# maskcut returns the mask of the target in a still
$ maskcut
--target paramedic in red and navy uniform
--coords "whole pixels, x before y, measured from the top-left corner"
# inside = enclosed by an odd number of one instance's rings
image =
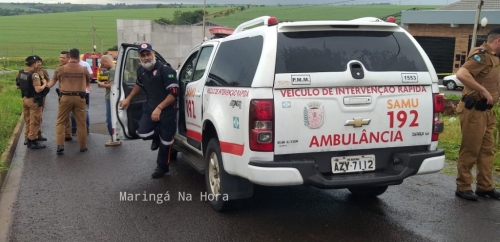
[[[138,125],[137,134],[144,140],[152,140],[151,150],[159,149],[157,159],[157,166],[152,176],[154,178],[162,178],[169,170],[169,165],[171,158],[172,150],[172,146],[177,128],[177,99],[179,91],[178,81],[176,75],[178,73],[167,64],[156,61],[155,52],[150,44],[144,43],[139,46],[138,50],[141,63],[137,71],[137,78],[136,83],[129,96],[120,102],[120,106],[125,109],[128,107],[132,98],[143,89],[147,95],[147,99],[143,106],[143,113]]]

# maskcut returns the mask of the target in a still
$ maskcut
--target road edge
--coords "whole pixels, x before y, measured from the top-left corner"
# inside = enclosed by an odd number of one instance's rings
[[[5,165],[9,168],[7,172],[2,172],[0,175],[0,235],[0,241],[8,241],[10,229],[12,221],[13,206],[17,198],[18,189],[24,162],[23,161],[26,149],[25,146],[19,147],[20,138],[24,125],[24,115],[21,114],[19,121],[16,125],[9,141],[9,146],[2,155]],[[19,156],[15,156],[18,146],[20,149]],[[16,164],[13,167],[12,164]]]
[[[9,167],[12,162],[12,159],[17,147],[17,144],[20,137],[21,132],[24,126],[24,114],[21,114],[19,120],[13,130],[13,133],[10,139],[8,145],[6,149],[2,154],[0,160],[3,160],[5,166]],[[3,186],[10,169],[9,169],[5,172],[0,173],[0,199],[3,190]]]

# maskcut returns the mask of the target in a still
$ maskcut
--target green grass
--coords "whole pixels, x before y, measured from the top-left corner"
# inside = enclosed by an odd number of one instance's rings
[[[461,99],[461,96],[454,94],[445,94],[444,96],[446,99],[455,100],[457,101]]]
[[[275,16],[280,21],[316,20],[347,20],[362,17],[385,17],[389,15],[395,14],[407,9],[416,8],[424,10],[437,8],[440,6],[409,6],[399,5],[373,6],[365,5],[363,6],[281,6],[251,7],[250,9],[228,16],[212,18],[211,20],[225,26],[233,28],[244,22],[260,16]],[[397,21],[401,21],[399,17],[396,17]]]
[[[174,11],[194,11],[198,8],[178,8],[174,9],[166,8],[158,9],[154,9],[106,10],[64,13],[38,14],[0,17],[0,44],[2,47],[0,50],[0,63],[2,57],[26,57],[33,54],[39,55],[43,58],[52,57],[58,57],[61,50],[66,50],[74,47],[79,48],[81,52],[88,52],[92,51],[91,18],[93,18],[94,26],[96,33],[96,40],[97,50],[101,51],[100,40],[102,40],[105,52],[110,47],[117,45],[117,19],[152,20],[163,17],[172,19]],[[224,10],[230,8],[222,7],[207,8],[209,14]]]
[[[22,112],[22,101],[20,91],[16,88],[15,81],[15,73],[9,73],[0,75],[0,118],[0,155],[6,150],[9,141],[13,133],[13,130],[17,123]],[[4,163],[6,161],[0,160],[0,172],[4,171],[7,169]]]

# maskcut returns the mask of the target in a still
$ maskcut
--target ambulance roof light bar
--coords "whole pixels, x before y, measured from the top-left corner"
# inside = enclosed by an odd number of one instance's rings
[[[267,16],[263,16],[248,21],[241,24],[234,30],[234,33],[238,33],[243,31],[246,28],[254,26],[259,24],[263,24],[266,26],[272,26],[277,24],[279,22],[278,21],[276,17]]]

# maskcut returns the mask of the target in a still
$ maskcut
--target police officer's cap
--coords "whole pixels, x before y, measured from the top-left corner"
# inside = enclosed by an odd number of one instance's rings
[[[41,57],[40,57],[36,55],[31,55],[33,56],[28,56],[25,60],[26,62],[34,60],[35,61],[42,61]]]
[[[488,35],[495,34],[500,34],[500,27],[496,27],[496,28],[491,29],[488,34]]]
[[[148,43],[142,43],[144,44],[140,44],[139,47],[138,52],[141,53],[144,51],[153,51],[153,50],[152,46]]]

